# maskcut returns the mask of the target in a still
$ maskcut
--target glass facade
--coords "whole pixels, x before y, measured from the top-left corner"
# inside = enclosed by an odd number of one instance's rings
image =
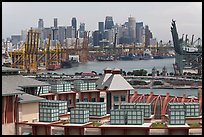
[[[135,109],[142,110],[144,114],[144,117],[150,117],[151,115],[151,103],[136,103],[135,105]]]
[[[199,103],[193,102],[185,102],[187,103],[183,103],[185,104],[186,116],[187,117],[198,117],[200,113],[199,108],[199,106],[200,108]]]
[[[48,107],[54,108],[59,111],[57,112],[60,114],[66,114],[67,112],[67,101],[55,100],[43,100],[39,102],[39,109],[42,109]]]
[[[113,109],[115,110],[111,110],[110,113],[110,124],[113,125],[125,125],[126,123],[126,119],[125,121],[126,117],[126,111],[125,110]]]
[[[113,125],[142,125],[144,122],[144,115],[143,110],[129,109],[113,109],[115,110],[111,110],[110,115],[110,124]]]
[[[76,104],[76,108],[83,109],[85,109],[89,111],[89,115],[92,116],[102,116],[106,115],[106,103],[102,102],[77,102]]]
[[[39,121],[42,122],[54,122],[59,120],[59,110],[55,108],[49,107],[42,107],[44,108],[40,108],[39,111]]]
[[[80,107],[80,109],[76,108],[72,108],[74,109],[71,109],[70,114],[70,123],[75,124],[81,124],[88,123],[89,119],[89,111],[85,109],[81,109]]]
[[[185,123],[185,109],[170,109],[169,112],[169,124],[172,125],[184,125]]]
[[[49,93],[49,91],[51,88],[51,86],[41,86],[43,87],[38,87],[37,91],[41,92],[39,93],[42,94]]]
[[[142,125],[144,122],[144,114],[142,110],[127,110],[127,125]]]

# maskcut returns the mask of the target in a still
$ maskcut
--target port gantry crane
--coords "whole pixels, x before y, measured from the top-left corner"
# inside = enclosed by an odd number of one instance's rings
[[[34,73],[38,71],[38,66],[40,66],[42,62],[45,66],[45,69],[48,69],[49,64],[53,63],[54,62],[61,63],[61,61],[69,55],[72,54],[79,55],[80,62],[85,63],[88,61],[88,48],[89,36],[89,32],[84,32],[83,44],[79,43],[78,37],[76,38],[76,42],[74,48],[72,49],[67,48],[63,48],[62,43],[55,41],[55,48],[51,49],[50,44],[51,46],[51,34],[52,33],[48,34],[48,40],[44,43],[46,44],[45,48],[39,48],[39,44],[40,32],[36,29],[31,28],[28,32],[27,35],[26,40],[23,44],[19,46],[20,47],[12,52],[9,52],[9,56],[11,57],[12,61],[11,67],[23,69],[25,71],[29,73]]]
[[[185,41],[183,37],[184,35],[183,33],[182,38],[179,39],[177,31],[176,24],[174,20],[172,20],[172,24],[171,30],[173,41],[173,43],[176,55],[174,67],[175,73],[178,75],[183,75],[183,71],[187,69],[196,70],[198,74],[202,76],[202,40],[199,38],[193,42],[194,36],[193,34],[192,37],[191,43],[189,40],[186,34]]]

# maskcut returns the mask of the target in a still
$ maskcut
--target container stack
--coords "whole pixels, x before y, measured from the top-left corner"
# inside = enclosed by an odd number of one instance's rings
[[[42,107],[44,108],[40,108],[39,115],[39,121],[42,122],[54,122],[59,120],[59,110],[55,108],[49,107]]]
[[[80,109],[82,108],[78,109],[80,108],[72,108],[70,114],[70,123],[73,124],[83,124],[88,123],[89,119],[89,111],[85,109]]]
[[[127,114],[126,110],[120,109],[122,110],[118,109],[114,109],[110,111],[110,124],[113,125],[125,125],[126,123],[126,112]]]
[[[142,125],[144,122],[144,115],[143,110],[137,110],[137,111],[134,109],[130,110],[127,110],[127,125]]]
[[[76,108],[83,109],[85,109],[89,111],[89,115],[92,116],[102,116],[106,115],[106,103],[102,102],[77,102],[76,104]]]
[[[151,116],[151,103],[136,103],[135,105],[135,109],[140,110],[142,110],[144,114],[144,117],[147,118]]]
[[[43,109],[48,107],[53,108],[57,110],[58,110],[59,114],[66,114],[67,112],[67,101],[55,100],[43,100],[39,102],[39,109]]]
[[[185,105],[185,109],[186,113],[185,112],[186,115],[184,116],[189,117],[198,117],[200,112],[199,111],[199,103],[195,102],[185,102],[184,105]]]

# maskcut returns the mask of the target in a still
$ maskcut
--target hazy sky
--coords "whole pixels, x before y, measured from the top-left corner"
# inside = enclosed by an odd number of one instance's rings
[[[54,23],[53,18],[58,17],[58,26],[71,26],[71,17],[77,17],[77,23],[79,28],[79,22],[84,22],[86,25],[86,30],[94,31],[94,30],[98,29],[98,21],[105,21],[105,16],[112,16],[115,23],[122,24],[127,21],[129,16],[135,17],[136,22],[143,21],[145,25],[149,25],[150,30],[153,32],[153,36],[159,40],[167,41],[172,39],[170,30],[171,24],[171,20],[175,18],[180,38],[182,34],[187,34],[190,36],[195,33],[195,38],[202,37],[202,2],[2,2],[2,38],[10,37],[12,35],[16,34],[20,34],[21,30],[26,29],[32,27],[37,27],[38,20],[41,18],[44,20],[44,27],[48,27],[53,26]]]

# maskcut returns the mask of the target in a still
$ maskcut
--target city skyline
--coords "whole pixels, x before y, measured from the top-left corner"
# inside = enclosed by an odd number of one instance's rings
[[[49,27],[54,26],[54,18],[58,18],[58,26],[71,26],[71,19],[76,16],[77,22],[77,29],[80,23],[86,23],[86,30],[94,31],[98,29],[98,22],[105,22],[105,16],[112,16],[114,23],[122,24],[128,21],[128,17],[134,17],[136,20],[136,22],[144,21],[144,25],[148,25],[152,31],[155,38],[165,41],[172,40],[170,29],[172,19],[176,20],[179,36],[180,38],[184,34],[188,34],[189,38],[193,33],[195,36],[195,38],[202,37],[202,3],[200,2],[159,2],[122,2],[124,3],[116,2],[65,2],[67,3],[39,2],[2,2],[2,38],[6,38],[16,34],[20,34],[21,30],[28,29],[31,27],[37,27],[38,21],[41,17],[44,22],[44,27]]]

